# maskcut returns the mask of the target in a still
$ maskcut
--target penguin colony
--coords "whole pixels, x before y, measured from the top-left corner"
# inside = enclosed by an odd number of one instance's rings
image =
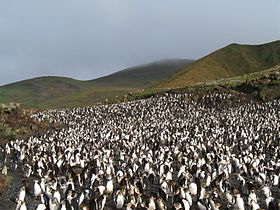
[[[8,143],[3,150],[3,158],[1,162],[2,173],[9,174],[9,170],[22,170],[25,179],[32,179],[32,190],[27,190],[24,182],[15,198],[15,209],[62,210],[144,209],[148,210],[187,209],[203,210],[234,209],[238,210],[251,209],[280,209],[280,142],[280,100],[260,104],[252,102],[242,104],[231,95],[225,94],[206,95],[199,101],[194,101],[189,94],[167,94],[133,102],[82,108],[43,111],[32,117],[40,121],[46,120],[65,125],[64,129],[51,131],[39,136],[32,136],[26,140],[15,140]],[[26,202],[28,192],[37,203],[35,207],[29,207]],[[231,101],[231,106],[221,106],[222,101]]]

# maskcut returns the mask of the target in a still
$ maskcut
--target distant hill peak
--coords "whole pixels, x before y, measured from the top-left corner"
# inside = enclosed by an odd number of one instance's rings
[[[165,79],[176,72],[193,62],[193,60],[189,59],[166,59],[149,63],[128,68],[103,77],[91,81],[104,86],[110,86],[114,85],[120,87],[127,87],[127,86],[135,88],[143,88],[148,87],[154,85],[158,82]]]
[[[166,80],[159,83],[156,87],[163,88],[169,88],[182,87],[200,82],[204,82],[237,76],[244,74],[255,72],[270,68],[280,63],[280,41],[277,40],[272,42],[258,45],[245,45],[241,44],[233,43],[213,52],[206,56],[192,63],[181,70],[172,75]]]

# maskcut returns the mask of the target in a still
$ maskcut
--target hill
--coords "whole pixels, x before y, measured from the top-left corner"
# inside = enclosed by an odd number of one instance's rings
[[[183,59],[175,59],[173,60],[165,60],[131,68],[100,78],[94,80],[82,81],[64,77],[53,77],[51,76],[35,78],[17,82],[6,85],[0,87],[0,103],[8,103],[13,102],[20,103],[24,106],[42,108],[56,108],[82,106],[86,106],[91,105],[121,96],[133,91],[154,85],[161,80],[166,78],[191,62],[191,60]]]
[[[186,59],[169,59],[142,65],[137,66],[120,71],[110,75],[93,80],[94,84],[105,86],[130,87],[137,88],[143,88],[151,86],[167,78],[183,68],[192,62],[194,60]]]
[[[38,106],[40,103],[70,94],[77,92],[83,88],[87,86],[87,83],[82,81],[76,80],[70,78],[60,77],[53,77],[50,76],[46,77],[42,77],[21,81],[6,85],[0,87],[0,102],[5,103],[14,102],[21,103],[26,106]]]
[[[171,88],[182,87],[200,82],[204,82],[237,76],[254,72],[259,71],[270,68],[280,63],[280,41],[277,41],[269,43],[260,45],[245,45],[233,44],[229,45],[210,54],[198,60],[187,66],[183,69],[170,77],[166,80],[159,83],[156,87],[159,88]]]

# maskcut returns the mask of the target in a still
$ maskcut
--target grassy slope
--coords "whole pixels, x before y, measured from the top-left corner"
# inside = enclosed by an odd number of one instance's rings
[[[198,83],[181,88],[177,88],[171,89],[170,88],[164,89],[153,88],[142,91],[137,93],[132,96],[132,99],[137,99],[146,98],[152,96],[156,94],[161,94],[166,92],[175,93],[179,92],[190,93],[196,98],[199,98],[206,94],[211,93],[230,93],[244,96],[255,100],[264,101],[278,99],[280,99],[280,65],[277,65],[269,69],[242,75],[240,76],[205,82]]]
[[[49,100],[42,102],[39,106],[39,108],[45,108],[43,109],[52,108],[63,108],[67,107],[71,108],[76,107],[82,107],[91,106],[100,103],[114,101],[133,91],[137,90],[132,88],[118,87],[106,87],[90,86],[89,88],[83,89],[81,91],[71,94]]]
[[[176,73],[166,80],[158,84],[156,87],[161,88],[171,88],[182,87],[188,85],[194,84],[200,82],[205,82],[219,79],[232,77],[253,72],[259,71],[270,68],[280,63],[280,41],[273,42],[261,45],[244,45],[232,44],[214,52],[194,62],[182,70]]]
[[[40,77],[38,78],[30,79],[14,83],[0,87],[0,103],[17,102],[21,103],[27,106],[37,106],[41,103],[45,101],[51,100],[51,99],[60,97],[77,92],[88,85],[84,82],[68,78],[60,77]]]
[[[94,80],[85,81],[81,81],[63,77],[41,77],[14,83],[0,87],[0,103],[18,102],[28,107],[47,108],[52,108],[71,107],[92,105],[103,101],[115,99],[116,97],[120,97],[132,91],[148,87],[153,85],[161,79],[165,79],[173,73],[189,63],[191,60],[181,59],[179,60],[171,60],[153,63],[124,70],[108,76]]]

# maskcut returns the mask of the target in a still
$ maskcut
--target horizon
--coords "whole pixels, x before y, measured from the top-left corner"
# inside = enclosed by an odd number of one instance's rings
[[[68,77],[64,75],[42,75],[35,77],[26,78],[21,80],[14,81],[6,84],[0,84],[0,87],[19,82],[23,81],[30,80],[38,78],[51,77],[58,77],[71,79],[81,81],[88,81],[97,79],[111,75],[128,69],[131,69],[147,65],[159,62],[161,62],[169,60],[181,60],[179,59],[186,60],[191,60],[194,62],[210,54],[215,51],[223,48],[232,44],[243,45],[261,45],[275,42],[279,42],[280,40],[275,40],[268,42],[264,43],[254,44],[236,43],[230,43],[215,50],[201,57],[196,59],[182,58],[168,58],[160,60],[152,61],[153,62],[144,63],[132,66],[129,66],[122,69],[117,70],[107,74],[99,76],[99,77],[84,79],[79,79],[72,77]]]
[[[23,81],[30,80],[38,78],[51,77],[58,77],[71,79],[81,81],[88,81],[97,79],[111,75],[125,70],[129,70],[135,68],[140,67],[151,64],[156,63],[162,62],[170,60],[190,60],[195,61],[198,59],[194,59],[176,58],[165,58],[167,59],[158,60],[146,63],[140,64],[133,66],[125,67],[124,69],[120,69],[112,72],[108,74],[99,76],[100,77],[85,79],[78,79],[73,77],[69,77],[62,75],[42,75],[37,77],[33,77],[20,80],[5,84],[1,85],[0,83],[0,87],[3,86],[19,82]]]
[[[5,73],[0,80],[0,86],[23,80],[46,76],[59,76],[82,80],[90,80],[98,78],[129,68],[150,63],[173,58],[192,59],[196,60],[205,56],[216,50],[233,43],[255,45],[278,41],[280,37],[280,2],[275,0],[264,1],[245,1],[226,2],[219,0],[208,2],[191,0],[187,2],[179,0],[168,2],[157,1],[151,2],[145,0],[141,2],[135,2],[125,1],[116,3],[112,0],[102,1],[89,1],[79,2],[63,0],[57,3],[53,1],[45,2],[37,2],[33,0],[28,0],[15,5],[6,1],[4,6],[0,8],[0,43],[2,47],[0,51],[0,70]]]

